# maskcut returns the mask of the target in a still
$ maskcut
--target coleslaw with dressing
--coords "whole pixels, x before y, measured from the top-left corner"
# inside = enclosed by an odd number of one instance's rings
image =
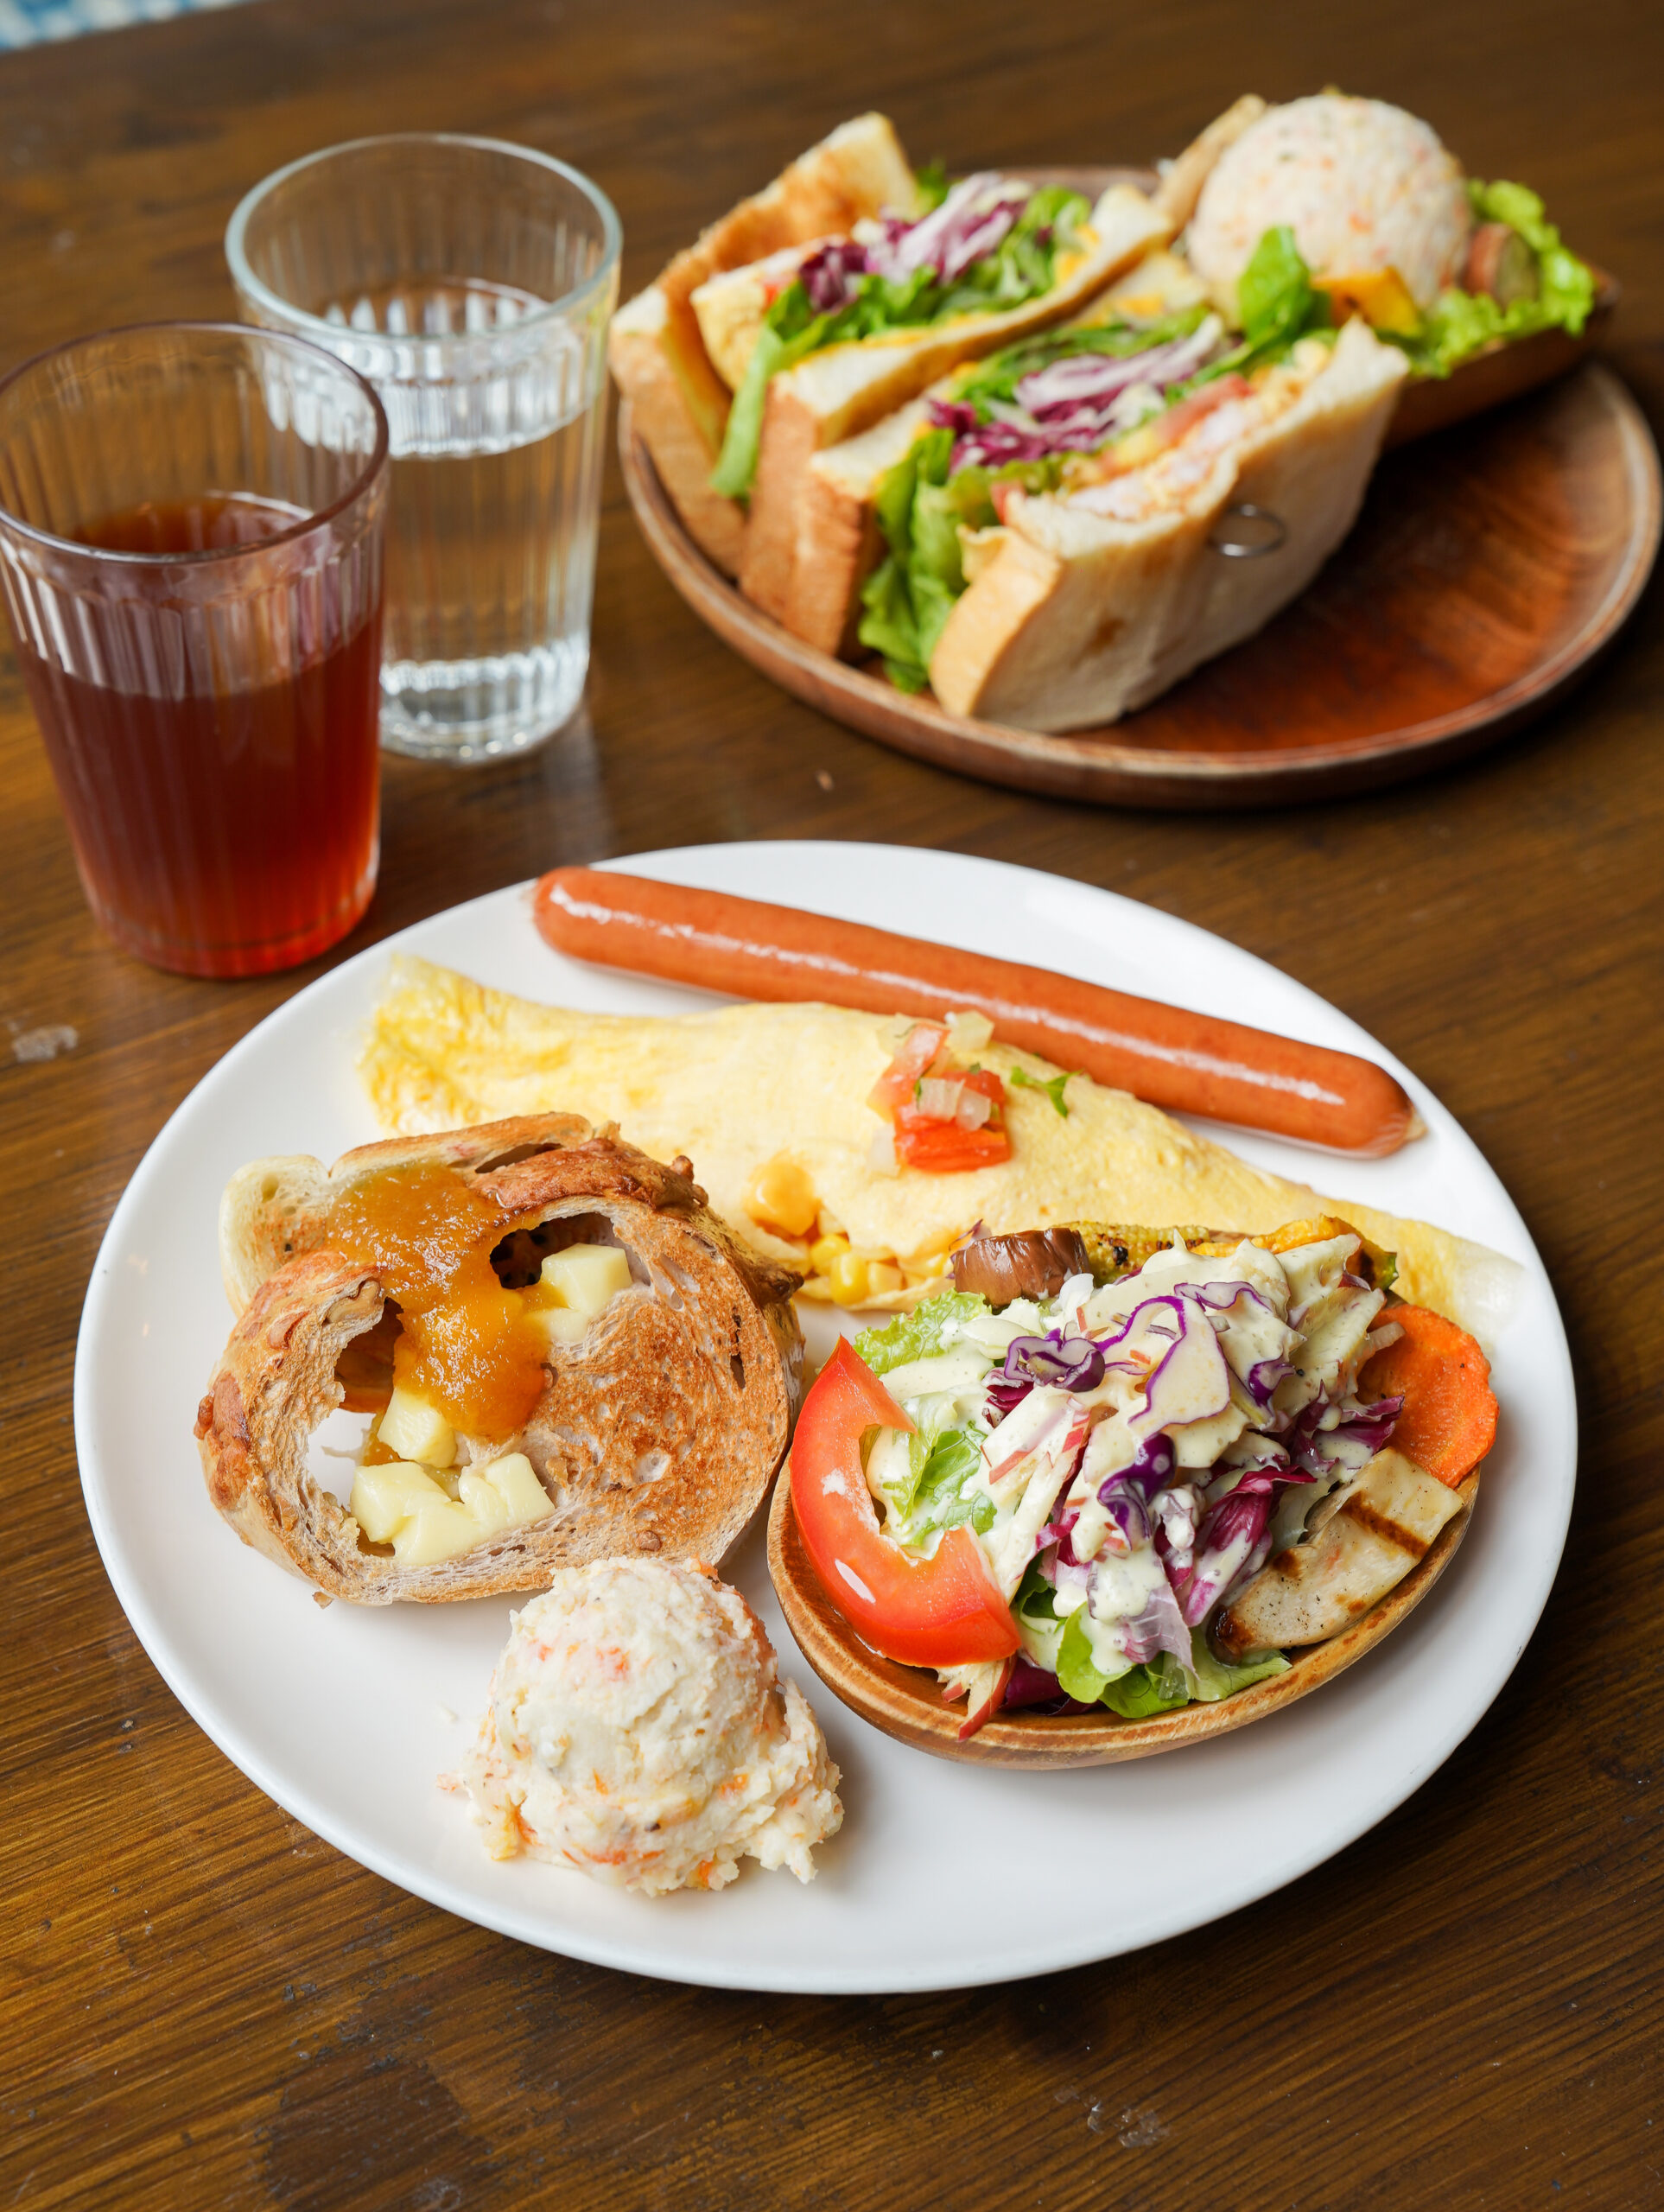
[[[1279,1252],[1246,1237],[1227,1253],[1191,1249],[1179,1236],[1114,1281],[1073,1273],[1051,1298],[1019,1297],[997,1308],[978,1292],[950,1291],[856,1338],[854,1350],[914,1425],[871,1432],[863,1465],[885,1535],[918,1559],[930,1555],[951,1529],[969,1530],[1013,1615],[1021,1648],[1016,1661],[937,1669],[949,1700],[967,1694],[971,1709],[1102,1705],[1127,1719],[1220,1699],[1288,1668],[1280,1652],[1228,1664],[1211,1646],[1210,1626],[1274,1552],[1296,1541],[1314,1510],[1388,1443],[1402,1401],[1368,1398],[1359,1382],[1365,1364],[1402,1333],[1382,1313],[1394,1263],[1343,1224],[1321,1224],[1341,1231]]]

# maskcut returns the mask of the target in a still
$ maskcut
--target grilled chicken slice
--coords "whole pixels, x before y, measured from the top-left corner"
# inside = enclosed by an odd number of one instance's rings
[[[1365,1613],[1421,1560],[1441,1529],[1466,1507],[1463,1494],[1437,1480],[1405,1455],[1389,1447],[1377,1453],[1356,1477],[1317,1504],[1301,1541],[1274,1555],[1218,1618],[1214,1640],[1226,1658],[1238,1662],[1252,1652],[1305,1645],[1325,1640]]]

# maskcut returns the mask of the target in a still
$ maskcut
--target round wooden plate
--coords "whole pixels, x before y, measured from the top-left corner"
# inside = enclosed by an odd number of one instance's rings
[[[844,1703],[890,1737],[944,1758],[988,1764],[1057,1769],[1106,1764],[1167,1751],[1252,1723],[1309,1694],[1355,1662],[1393,1630],[1424,1597],[1452,1558],[1469,1525],[1481,1475],[1477,1469],[1458,1487],[1467,1509],[1448,1522],[1419,1564],[1365,1616],[1326,1642],[1290,1653],[1290,1670],[1215,1704],[1194,1705],[1152,1719],[1128,1722],[1106,1712],[1047,1716],[1028,1713],[993,1719],[967,1742],[958,1738],[966,1707],[944,1706],[935,1675],[886,1659],[870,1650],[826,1596],[803,1542],[791,1506],[789,1462],[776,1481],[768,1523],[768,1569],[784,1617],[803,1656],[818,1676]]]
[[[783,688],[833,718],[901,751],[996,783],[1074,799],[1178,810],[1270,805],[1380,787],[1480,748],[1544,709],[1610,645],[1644,587],[1660,539],[1659,455],[1637,404],[1610,370],[1589,361],[1558,383],[1384,454],[1356,526],[1310,588],[1256,636],[1203,667],[1153,704],[1106,728],[1052,736],[949,715],[930,697],[899,693],[873,663],[854,666],[805,646],[756,608],[709,562],[685,531],[622,403],[618,437],[626,490],[649,548],[679,594],[716,634]],[[1444,404],[1443,386],[1414,389]]]

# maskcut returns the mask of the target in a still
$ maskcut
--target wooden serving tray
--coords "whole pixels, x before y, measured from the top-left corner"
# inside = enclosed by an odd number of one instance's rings
[[[621,403],[618,439],[626,490],[649,549],[684,601],[724,642],[804,702],[895,749],[991,781],[1062,798],[1176,810],[1268,806],[1378,788],[1477,750],[1547,708],[1612,640],[1644,588],[1661,537],[1660,464],[1650,431],[1630,393],[1608,369],[1589,362],[1566,376],[1610,315],[1617,289],[1604,277],[1596,311],[1582,339],[1551,331],[1477,357],[1445,379],[1407,385],[1357,525],[1310,588],[1256,636],[1204,666],[1158,701],[1109,727],[1053,736],[947,715],[930,696],[897,692],[874,661],[853,665],[803,645],[746,600],[688,537]],[[1049,170],[1033,176],[1098,189],[1116,178],[1146,184],[1145,171]]]
[[[885,1659],[869,1649],[826,1596],[804,1547],[791,1506],[789,1462],[777,1480],[770,1510],[767,1548],[770,1575],[788,1624],[808,1664],[840,1700],[887,1735],[940,1758],[986,1764],[1056,1769],[1106,1764],[1174,1750],[1252,1723],[1309,1694],[1359,1660],[1405,1618],[1443,1573],[1467,1531],[1483,1470],[1475,1470],[1458,1488],[1467,1509],[1448,1522],[1418,1565],[1364,1617],[1326,1642],[1291,1653],[1289,1671],[1212,1705],[1195,1705],[1145,1721],[1127,1721],[1103,1710],[1085,1714],[995,1716],[967,1742],[958,1739],[966,1706],[944,1706],[935,1674]]]

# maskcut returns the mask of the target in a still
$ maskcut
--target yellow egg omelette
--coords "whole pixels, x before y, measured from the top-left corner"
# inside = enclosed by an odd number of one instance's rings
[[[949,1249],[979,1221],[990,1234],[1081,1222],[1257,1231],[1330,1212],[1398,1255],[1400,1293],[1492,1342],[1511,1311],[1521,1271],[1514,1262],[1432,1226],[1333,1198],[1255,1167],[1149,1104],[1071,1072],[1058,1094],[1010,1084],[1013,1070],[1049,1083],[1060,1071],[994,1039],[976,1057],[1006,1080],[1012,1157],[995,1166],[944,1174],[883,1163],[880,1120],[867,1100],[897,1047],[897,1027],[869,1014],[816,1004],[740,1004],[677,1016],[603,1015],[522,1001],[421,960],[396,960],[372,1018],[359,1065],[377,1115],[389,1134],[419,1134],[557,1108],[618,1128],[624,1139],[665,1161],[686,1154],[715,1210],[753,1249],[805,1271],[805,1294],[850,1305],[901,1306],[928,1293],[946,1271]]]

